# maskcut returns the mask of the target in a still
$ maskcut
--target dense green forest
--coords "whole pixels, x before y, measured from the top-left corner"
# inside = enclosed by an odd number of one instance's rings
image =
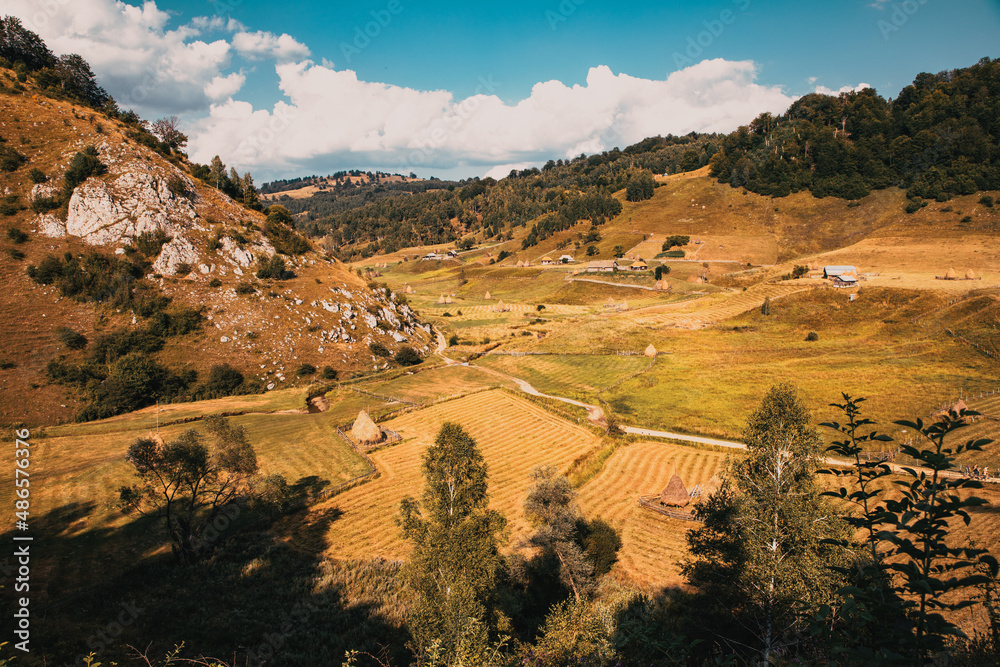
[[[911,199],[925,198],[945,201],[951,197],[1000,187],[1000,60],[985,58],[972,67],[933,74],[922,73],[893,100],[883,99],[873,88],[834,96],[811,94],[798,99],[783,115],[775,117],[766,113],[726,137],[711,162],[712,174],[721,181],[765,195],[782,196],[805,189],[819,197],[833,196],[857,200],[871,191],[891,186],[905,187]]]

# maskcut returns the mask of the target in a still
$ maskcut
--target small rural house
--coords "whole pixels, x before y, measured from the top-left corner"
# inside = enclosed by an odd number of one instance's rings
[[[599,273],[601,272],[612,273],[618,270],[619,266],[615,260],[598,260],[596,261],[592,261],[588,263],[586,271],[589,273]]]
[[[559,262],[564,264],[573,262],[574,258],[568,254],[564,254],[559,257]]]
[[[551,265],[555,263],[550,257],[546,256],[541,259],[541,264],[544,266]]]
[[[858,271],[855,266],[847,265],[829,265],[824,267],[823,272],[823,278],[830,279],[846,274],[851,274],[854,276],[858,276]]]
[[[844,274],[833,277],[833,285],[838,288],[851,287],[855,287],[858,285],[858,281],[856,277],[850,274]]]
[[[629,271],[647,271],[649,268],[647,264],[640,258],[629,266]]]

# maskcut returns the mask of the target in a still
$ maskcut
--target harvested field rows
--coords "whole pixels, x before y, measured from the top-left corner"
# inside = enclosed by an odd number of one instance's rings
[[[642,442],[623,447],[610,457],[603,470],[580,490],[579,503],[585,515],[590,518],[600,516],[622,532],[623,545],[616,567],[639,585],[659,588],[681,584],[680,563],[687,551],[685,535],[696,523],[666,518],[638,506],[638,498],[643,495],[658,493],[665,487],[672,473],[673,464],[689,490],[696,485],[706,483],[719,469],[726,454],[677,445],[649,442]]]
[[[287,527],[291,541],[306,549],[325,549],[329,556],[339,558],[402,557],[409,549],[395,523],[399,502],[405,495],[421,496],[424,486],[421,470],[421,457],[444,421],[457,421],[476,439],[489,467],[489,491],[491,506],[505,514],[511,526],[511,546],[527,533],[527,525],[520,507],[530,483],[529,473],[536,465],[549,464],[565,471],[574,459],[598,445],[598,438],[590,432],[560,419],[529,403],[499,391],[487,391],[407,414],[390,421],[385,425],[403,435],[403,443],[372,454],[372,458],[381,474],[373,481],[346,492],[315,507],[301,521],[307,524],[323,516],[337,516],[319,540],[310,543],[305,536],[313,532],[291,521]]]
[[[692,329],[702,328],[725,320],[761,306],[765,298],[775,299],[812,288],[799,285],[765,285],[760,287],[756,287],[729,297],[701,299],[676,306],[657,307],[624,315],[644,324]]]
[[[992,444],[986,445],[982,451],[971,451],[958,457],[963,465],[973,465],[988,466],[992,469],[989,475],[996,476],[996,471],[1000,472],[1000,396],[991,396],[985,398],[967,401],[968,409],[980,412],[982,416],[968,426],[957,431],[949,438],[951,447],[969,440],[985,438],[995,440]]]
[[[496,312],[497,302],[477,305],[468,305],[457,302],[449,305],[437,304],[433,307],[427,307],[427,315],[440,315],[437,310],[451,312],[454,320],[474,320],[497,319],[521,316],[534,316],[540,313],[535,304],[504,303],[505,312]],[[545,310],[541,311],[542,315],[558,314],[563,315],[585,314],[593,309],[588,306],[583,306],[552,304],[546,304]],[[458,315],[456,310],[461,310],[462,314]]]

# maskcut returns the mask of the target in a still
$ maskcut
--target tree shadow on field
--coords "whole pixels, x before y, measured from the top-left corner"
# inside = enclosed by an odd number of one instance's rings
[[[183,641],[182,657],[213,656],[230,665],[308,666],[341,664],[348,648],[385,656],[396,664],[406,664],[409,658],[396,584],[398,564],[381,562],[333,563],[324,559],[330,525],[343,515],[336,507],[272,519],[247,509],[215,536],[211,550],[195,565],[180,565],[166,549],[150,557],[148,548],[166,546],[167,536],[162,520],[136,519],[119,528],[101,527],[82,532],[72,530],[73,522],[85,521],[98,509],[95,503],[70,503],[37,519],[39,525],[66,526],[65,530],[34,538],[32,549],[51,556],[52,563],[32,571],[33,581],[50,577],[62,567],[82,571],[97,558],[110,562],[116,575],[85,588],[64,577],[57,588],[61,598],[31,603],[31,653],[19,657],[19,666],[82,664],[82,658],[93,651],[102,664],[136,664],[137,658],[130,645],[157,659]],[[286,522],[296,525],[294,534],[282,539],[274,529]],[[323,488],[327,481],[307,478],[301,488]],[[2,595],[13,598],[13,586],[8,581]]]
[[[327,479],[321,478],[315,475],[311,475],[302,477],[293,484],[288,487],[289,494],[288,498],[291,503],[301,504],[316,497],[321,492],[330,486],[331,482]]]

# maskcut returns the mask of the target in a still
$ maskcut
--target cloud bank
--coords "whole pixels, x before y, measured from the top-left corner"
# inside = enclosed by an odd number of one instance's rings
[[[276,65],[280,88],[287,98],[268,109],[254,109],[249,103],[231,99],[211,106],[209,114],[190,129],[195,159],[204,161],[216,154],[226,155],[239,164],[291,171],[297,166],[362,164],[396,170],[447,169],[462,166],[477,168],[530,164],[552,158],[569,157],[627,145],[658,133],[729,132],[764,111],[781,113],[795,100],[777,87],[756,85],[754,63],[719,60],[704,61],[657,81],[613,73],[606,65],[590,68],[584,85],[567,86],[557,80],[537,83],[527,98],[511,105],[499,98],[504,83],[483,78],[476,94],[459,101],[448,91],[425,91],[357,79],[355,72],[306,61]]]
[[[555,80],[536,83],[525,100],[504,102],[504,82],[484,77],[474,95],[460,100],[446,90],[421,90],[359,79],[355,72],[326,61],[312,62],[310,49],[290,35],[253,30],[230,18],[199,16],[173,28],[176,18],[148,0],[139,8],[114,0],[8,0],[4,11],[21,17],[27,27],[39,33],[56,54],[78,53],[89,61],[102,84],[126,108],[132,108],[148,119],[177,113],[190,137],[188,149],[193,159],[205,163],[218,153],[226,162],[265,178],[359,167],[400,171],[457,170],[466,174],[505,173],[512,168],[624,146],[655,134],[730,131],[764,111],[782,113],[794,99],[779,87],[756,84],[756,65],[751,61],[706,60],[658,80],[636,78],[600,65],[589,69],[585,84],[568,86]],[[254,70],[273,67],[279,79],[270,107],[258,108],[239,98]],[[267,98],[266,91],[255,89],[255,99]]]

